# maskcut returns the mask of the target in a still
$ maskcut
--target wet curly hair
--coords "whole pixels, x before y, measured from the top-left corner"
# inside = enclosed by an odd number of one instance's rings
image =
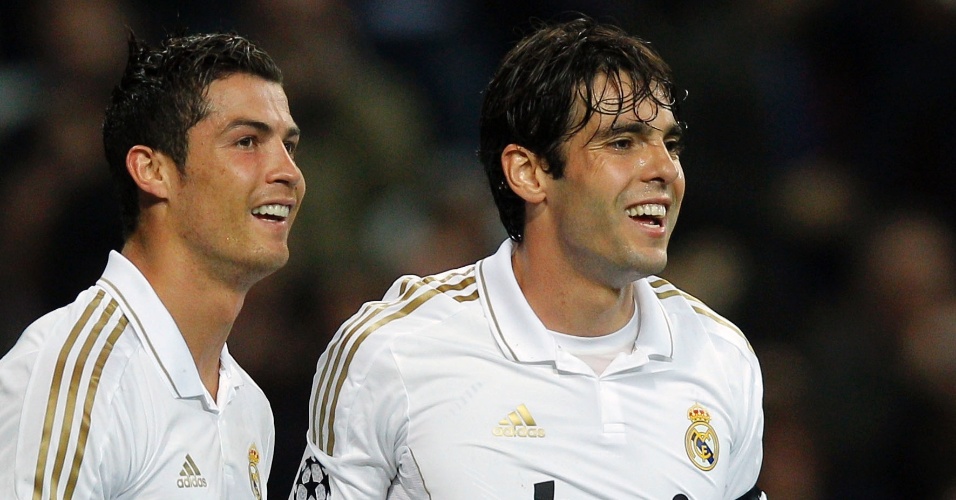
[[[678,102],[682,93],[674,84],[670,68],[646,41],[628,34],[616,26],[598,23],[586,16],[567,22],[541,25],[507,53],[484,92],[479,126],[480,136],[479,159],[483,166],[502,222],[510,237],[517,242],[522,242],[525,222],[524,200],[511,190],[505,178],[500,160],[504,147],[515,143],[543,158],[550,175],[559,179],[564,175],[565,157],[561,146],[575,133],[583,128],[595,113],[619,116],[633,109],[646,99],[653,101],[658,108],[671,109],[679,123]],[[607,87],[630,90],[631,94],[609,99],[604,97]],[[578,120],[574,117],[576,102],[583,102],[585,109]],[[600,77],[607,77],[601,88],[595,88]]]

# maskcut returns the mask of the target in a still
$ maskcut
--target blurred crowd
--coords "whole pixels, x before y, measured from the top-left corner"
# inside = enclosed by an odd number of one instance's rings
[[[159,8],[144,0],[39,0],[0,3],[0,148],[6,159],[0,174],[0,196],[12,209],[0,221],[0,352],[5,352],[35,317],[69,302],[100,275],[109,250],[120,248],[120,229],[99,133],[103,109],[125,61],[127,29],[152,42],[175,31],[237,31],[260,43],[283,68],[293,115],[305,134],[297,158],[308,182],[308,194],[291,239],[290,265],[252,289],[229,343],[230,350],[269,395],[276,416],[277,447],[270,489],[281,497],[291,483],[305,440],[308,396],[315,362],[339,323],[402,274],[426,274],[469,263],[492,252],[505,237],[475,155],[480,94],[501,55],[528,29],[530,19],[551,19],[573,10],[617,24],[653,42],[689,93],[681,109],[688,126],[688,147],[682,157],[689,188],[664,276],[742,327],[762,362],[766,388],[765,461],[760,483],[773,499],[956,499],[956,473],[942,439],[956,421],[956,139],[956,3],[951,0],[730,0],[700,1],[587,0],[305,0],[166,2]]]

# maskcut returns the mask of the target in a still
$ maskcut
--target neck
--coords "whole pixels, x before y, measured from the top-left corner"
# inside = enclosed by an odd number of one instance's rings
[[[530,306],[548,330],[577,336],[594,337],[605,335],[621,329],[633,315],[635,310],[633,288],[630,284],[620,287],[609,286],[578,272],[560,260],[553,257],[557,253],[547,249],[521,243],[517,247],[512,257],[512,264],[517,282]]]
[[[190,351],[202,382],[214,400],[218,393],[219,381],[220,356],[233,325],[241,309],[248,287],[234,285],[216,277],[205,267],[190,259],[188,254],[180,252],[164,252],[156,249],[162,247],[144,245],[141,239],[131,238],[124,247],[122,252],[145,276],[175,321]]]

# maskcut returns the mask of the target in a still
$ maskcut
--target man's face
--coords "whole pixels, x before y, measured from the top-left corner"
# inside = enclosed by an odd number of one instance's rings
[[[189,258],[223,278],[249,284],[277,270],[288,261],[287,237],[305,191],[305,182],[292,157],[300,136],[290,113],[287,99],[281,85],[252,75],[237,73],[211,83],[206,96],[209,106],[209,114],[187,132],[188,152],[183,176],[175,180],[170,199],[171,220]]]
[[[566,159],[565,176],[551,181],[546,203],[553,214],[557,240],[569,265],[588,278],[609,286],[622,287],[632,280],[662,271],[667,261],[667,244],[676,222],[685,187],[685,181],[678,155],[681,130],[670,110],[659,107],[653,101],[643,100],[632,110],[619,115],[595,113],[585,127],[573,135],[563,146]],[[619,90],[608,84],[604,98],[618,99]],[[603,79],[598,79],[594,89],[605,88]],[[625,95],[629,94],[628,82],[624,82]],[[577,113],[583,113],[583,104],[579,103]]]

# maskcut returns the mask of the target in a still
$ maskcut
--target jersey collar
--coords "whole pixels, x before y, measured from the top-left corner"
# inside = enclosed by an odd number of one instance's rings
[[[477,277],[482,305],[489,322],[491,331],[499,346],[506,356],[516,361],[529,363],[542,362],[554,362],[558,358],[556,341],[531,308],[521,291],[514,274],[511,257],[516,245],[510,239],[502,243],[497,252],[478,263]],[[639,318],[639,331],[635,344],[635,352],[629,365],[641,365],[650,360],[669,360],[673,355],[673,337],[670,323],[659,300],[646,278],[634,282]]]
[[[216,405],[203,385],[191,354],[185,341],[173,318],[163,304],[151,285],[135,265],[118,252],[111,250],[106,268],[98,284],[108,290],[116,297],[135,332],[157,363],[159,370],[168,381],[177,398],[202,399],[207,409],[215,409]],[[227,395],[225,401],[219,396],[220,406],[224,406],[243,382],[235,361],[224,346],[220,359],[220,384],[227,384],[231,390],[225,391],[220,387],[220,395]]]

